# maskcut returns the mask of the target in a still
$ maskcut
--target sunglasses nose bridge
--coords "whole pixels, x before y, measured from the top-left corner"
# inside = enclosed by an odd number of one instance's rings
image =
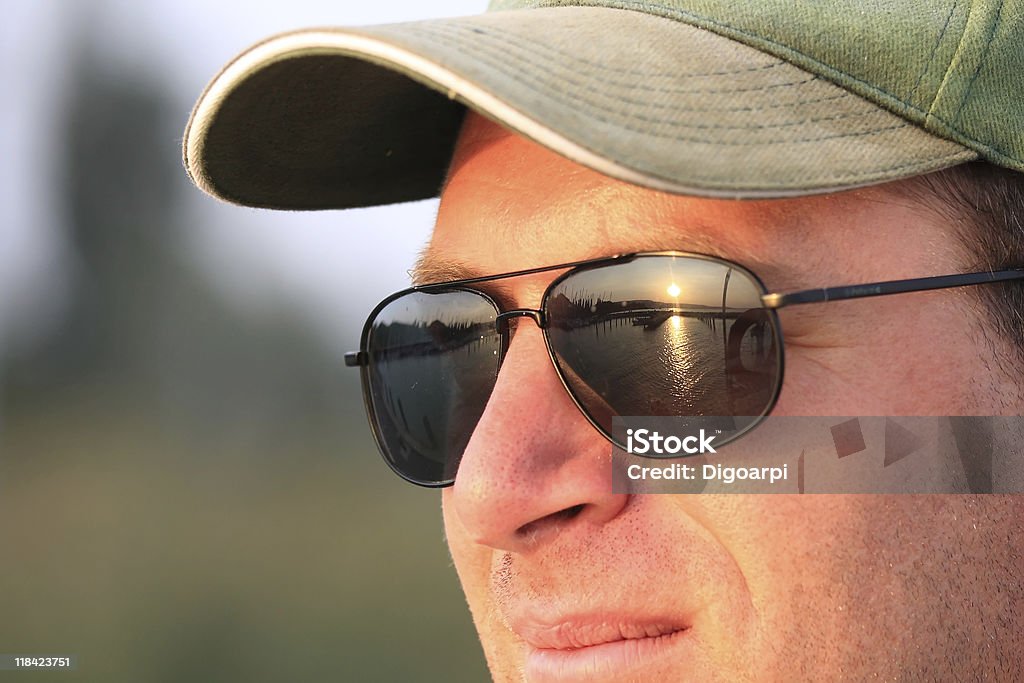
[[[495,321],[496,327],[499,332],[503,333],[508,330],[509,322],[512,318],[526,317],[531,318],[540,329],[546,328],[546,317],[543,311],[538,309],[527,309],[514,309],[500,313],[496,316]]]

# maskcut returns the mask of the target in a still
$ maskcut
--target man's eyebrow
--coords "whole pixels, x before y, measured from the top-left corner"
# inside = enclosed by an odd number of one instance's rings
[[[493,274],[483,272],[463,262],[455,260],[440,259],[426,249],[418,258],[413,268],[408,271],[414,286],[465,280]],[[500,282],[483,282],[474,285],[474,289],[488,293],[505,311],[516,307],[515,298],[506,285]]]
[[[460,261],[438,259],[428,251],[424,251],[418,258],[412,269],[407,272],[415,286],[469,279],[484,276],[482,272]]]

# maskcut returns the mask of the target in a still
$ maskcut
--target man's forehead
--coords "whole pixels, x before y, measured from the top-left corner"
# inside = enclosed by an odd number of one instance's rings
[[[726,200],[670,195],[609,178],[558,155],[470,111],[458,140],[432,239],[412,273],[415,283],[447,281],[625,253],[676,249],[733,259],[760,274],[772,288],[800,287],[819,270],[823,276],[852,241],[871,240],[871,230],[889,229],[870,216],[878,206],[897,202],[896,194],[872,189],[829,195],[773,200]],[[799,251],[800,268],[791,268],[795,250]],[[860,213],[870,217],[858,223]]]
[[[415,282],[424,283],[495,274],[495,268],[514,270],[625,253],[674,249],[713,254],[731,251],[733,256],[740,256],[727,239],[715,236],[711,225],[701,225],[702,215],[690,211],[688,231],[677,231],[678,212],[685,212],[682,198],[666,201],[666,196],[606,177],[551,152],[492,121],[469,112],[458,140],[443,194],[434,236],[413,272]],[[479,246],[501,241],[504,253],[518,256],[493,266],[482,262]],[[567,242],[572,251],[570,257],[564,249]]]

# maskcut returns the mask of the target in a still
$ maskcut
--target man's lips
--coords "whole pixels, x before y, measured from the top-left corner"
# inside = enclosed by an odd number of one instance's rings
[[[514,619],[509,626],[529,647],[525,664],[525,679],[532,682],[547,682],[581,680],[618,680],[638,674],[675,648],[686,636],[690,626],[677,619],[604,613],[544,620],[524,618]]]
[[[684,630],[689,627],[677,620],[650,618],[632,618],[615,615],[594,615],[585,617],[572,617],[551,621],[538,621],[526,618],[512,620],[511,629],[532,648],[548,650],[574,650],[617,641],[656,638]]]

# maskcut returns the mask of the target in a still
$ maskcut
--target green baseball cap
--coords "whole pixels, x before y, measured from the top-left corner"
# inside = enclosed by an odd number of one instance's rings
[[[469,107],[568,158],[615,178],[664,191],[714,197],[782,197],[840,190],[918,175],[979,158],[1024,172],[1024,0],[755,0],[607,0],[574,2],[502,0],[478,16],[349,29],[316,29],[278,35],[243,52],[216,76],[199,99],[184,135],[184,161],[191,179],[208,194],[237,204],[286,209],[349,208],[428,198],[439,193],[465,107]]]

